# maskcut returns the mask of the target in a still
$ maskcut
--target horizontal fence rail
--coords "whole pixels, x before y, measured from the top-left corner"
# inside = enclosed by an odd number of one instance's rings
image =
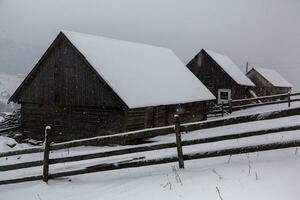
[[[229,100],[228,103],[224,103],[210,107],[209,108],[208,114],[213,115],[219,115],[224,116],[225,114],[229,114],[235,111],[237,111],[243,109],[255,107],[262,106],[270,105],[287,103],[288,107],[290,108],[292,102],[296,102],[300,101],[300,98],[296,98],[292,99],[290,98],[293,97],[300,96],[300,93],[288,93],[284,94],[280,94],[276,95],[264,96],[260,97],[243,99]]]
[[[143,152],[160,150],[170,148],[177,148],[177,142],[169,142],[171,143],[166,143],[151,145],[145,145],[138,147],[134,147],[117,150],[100,152],[99,153],[95,153],[58,158],[49,159],[49,164],[55,164],[87,160],[108,157],[117,156]],[[187,146],[200,144],[204,144],[223,141],[235,139],[239,139],[244,138],[255,136],[266,135],[286,131],[300,130],[300,125],[293,126],[269,129],[263,130],[252,131],[234,134],[223,135],[212,137],[189,140],[183,141],[181,142],[182,146]],[[34,161],[16,164],[6,165],[0,166],[0,172],[5,171],[35,167],[43,165],[43,160],[37,160],[39,161]]]
[[[178,156],[171,156],[173,157],[168,157],[155,159],[136,161],[121,163],[115,163],[103,164],[92,166],[77,170],[62,172],[50,174],[49,177],[50,179],[55,178],[85,174],[97,172],[114,170],[121,169],[136,167],[140,167],[154,165],[178,162]],[[200,159],[223,156],[257,152],[296,147],[300,146],[300,140],[292,140],[294,141],[285,142],[273,143],[243,147],[227,149],[220,150],[214,151],[202,152],[182,155],[184,160],[191,160]],[[8,180],[0,180],[0,185],[8,184],[12,184],[31,181],[43,180],[43,175],[34,176],[14,179]]]
[[[238,117],[234,119],[229,119],[213,120],[210,122],[204,122],[185,124],[181,124],[179,116],[175,116],[175,125],[173,126],[122,133],[108,136],[103,136],[55,144],[51,144],[51,132],[49,126],[45,131],[45,141],[43,147],[32,148],[15,151],[0,153],[0,157],[5,157],[26,154],[39,153],[44,152],[44,159],[40,160],[0,166],[0,172],[43,166],[43,174],[35,176],[6,180],[0,180],[0,185],[40,180],[48,182],[48,179],[54,178],[95,172],[104,171],[134,167],[138,167],[175,162],[179,163],[180,168],[184,168],[184,161],[189,160],[244,153],[269,150],[299,146],[300,141],[295,141],[275,143],[237,148],[226,149],[222,149],[218,151],[202,152],[191,154],[183,154],[182,147],[192,145],[196,145],[250,137],[271,134],[286,131],[300,130],[300,124],[292,126],[244,132],[228,134],[221,134],[217,136],[187,140],[181,140],[181,133],[207,128],[232,124],[259,120],[270,119],[287,116],[300,115],[300,108],[291,109],[255,115]],[[128,140],[147,137],[154,137],[160,135],[175,134],[176,134],[176,141],[167,143],[151,144],[140,145],[121,149],[65,157],[53,158],[49,156],[51,151],[82,146],[93,145],[106,144],[115,140]],[[115,163],[104,163],[72,171],[53,173],[49,173],[49,165],[71,162],[76,162],[93,159],[131,154],[159,150],[168,149],[171,148],[177,148],[177,155],[175,156],[148,160],[143,157],[133,158]]]
[[[129,140],[129,138],[133,139],[144,138],[150,138],[152,137],[166,135],[174,133],[174,126],[169,126],[167,127],[163,127],[151,129],[147,129],[143,130],[117,134],[108,136],[100,136],[86,139],[78,140],[68,142],[53,144],[51,146],[51,150],[60,150],[75,147],[85,146],[92,145],[96,145],[107,144],[107,142],[118,139]],[[236,124],[240,123],[256,121],[272,119],[276,118],[296,115],[300,115],[300,108],[295,108],[293,109],[282,110],[280,111],[268,112],[261,114],[257,114],[235,117],[233,118],[221,119],[183,124],[181,126],[181,132],[189,132],[204,129]],[[36,153],[40,153],[44,151],[44,147],[34,147],[20,150],[5,152],[0,152],[0,158],[4,157]]]

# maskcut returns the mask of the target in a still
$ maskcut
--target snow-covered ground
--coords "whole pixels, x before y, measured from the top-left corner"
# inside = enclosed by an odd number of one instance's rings
[[[184,170],[178,170],[176,163],[163,165],[96,173],[72,177],[68,177],[50,181],[48,185],[40,181],[15,185],[0,186],[0,199],[15,199],[30,200],[34,199],[51,200],[63,199],[68,200],[96,200],[100,199],[111,200],[125,200],[180,199],[199,199],[220,200],[218,189],[222,199],[239,200],[251,200],[255,199],[260,200],[297,200],[300,194],[298,182],[300,179],[299,167],[300,169],[300,154],[295,154],[295,148],[290,149],[244,155],[233,156],[229,161],[229,157],[216,158],[186,162],[186,166]]]
[[[122,199],[164,199],[181,199],[240,200],[266,199],[279,200],[285,199],[298,200],[300,193],[298,183],[300,179],[300,148],[289,148],[280,150],[214,158],[190,161],[185,161],[185,170],[178,170],[177,163],[96,173],[50,180],[48,185],[40,181],[12,185],[0,186],[0,199],[45,200],[59,199],[90,200],[106,199],[111,200]],[[182,135],[183,141],[195,138],[203,138],[271,128],[300,125],[300,115],[277,119],[238,124],[189,132]],[[183,148],[184,154],[196,152],[202,152],[227,148],[239,147],[300,139],[300,130],[272,134],[213,143],[189,146]],[[87,166],[105,163],[109,163],[127,160],[131,158],[145,157],[147,159],[157,158],[176,155],[176,148],[164,150],[136,153],[127,155],[96,159],[78,162],[50,165],[50,173],[79,169]],[[64,157],[70,155],[76,155],[125,148],[118,146],[113,147],[83,147],[57,151],[51,153],[51,158]],[[36,167],[27,169],[4,172],[0,172],[0,180],[42,174],[42,167]],[[43,155],[40,153],[0,159],[0,165],[4,165],[42,159]],[[8,151],[31,147],[27,144],[18,144],[12,148],[8,147],[15,143],[12,139],[0,136],[0,152]],[[248,109],[248,114],[283,109],[283,106],[272,106]],[[153,143],[161,143],[175,141],[174,135],[169,135],[152,138]],[[244,115],[245,111],[241,111],[235,116]]]
[[[190,161],[185,161],[185,169],[179,171],[177,163],[173,163],[161,165],[96,173],[50,180],[48,185],[40,181],[31,182],[19,184],[0,186],[0,199],[45,200],[59,199],[86,200],[94,200],[103,199],[107,200],[128,199],[164,199],[188,199],[231,200],[265,200],[269,199],[276,200],[288,199],[297,200],[300,194],[298,183],[300,179],[300,147],[263,152]],[[181,139],[186,140],[197,138],[203,138],[273,128],[300,125],[300,115],[277,119],[238,124],[195,131],[183,134]],[[292,140],[300,140],[300,130],[272,134],[205,144],[183,147],[184,154],[216,150]],[[50,166],[50,173],[79,169],[88,166],[104,163],[110,163],[122,161],[132,158],[141,158],[150,159],[176,155],[176,148],[171,149],[130,154],[126,155],[53,165]],[[74,148],[52,152],[50,157],[54,158],[127,148],[123,146],[115,146],[113,147],[84,147]],[[33,168],[4,172],[0,172],[0,180],[42,174],[42,166]],[[5,165],[43,159],[43,153],[18,156],[4,158],[0,158],[0,165]],[[237,112],[230,116],[238,116],[287,109],[286,104],[253,108]],[[4,152],[31,147],[27,144],[18,144],[11,148],[15,141],[6,137],[0,136],[0,152]],[[161,136],[150,139],[156,144],[175,141],[175,136],[171,134],[167,136]],[[299,107],[300,103],[293,103],[292,107]]]

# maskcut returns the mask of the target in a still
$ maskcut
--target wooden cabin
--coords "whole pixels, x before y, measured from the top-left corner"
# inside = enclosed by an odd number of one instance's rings
[[[291,91],[293,86],[276,71],[272,69],[257,68],[253,68],[245,75],[256,85],[253,89],[257,95],[262,96],[281,94],[287,93]]]
[[[219,104],[223,102],[227,103],[229,99],[242,99],[248,97],[248,89],[254,85],[243,73],[235,63],[228,57],[215,52],[203,49],[187,64],[188,69],[196,75],[201,82],[217,97],[216,102]]]
[[[182,122],[192,122],[206,119],[206,101],[214,98],[207,88],[190,72],[171,50],[164,48],[112,39],[103,37],[73,32],[63,31],[57,37],[9,100],[21,104],[21,131],[29,137],[39,139],[43,138],[45,126],[50,125],[55,133],[54,141],[61,141],[117,133],[121,132],[168,125],[173,124],[174,115],[179,109],[182,113],[181,118]]]

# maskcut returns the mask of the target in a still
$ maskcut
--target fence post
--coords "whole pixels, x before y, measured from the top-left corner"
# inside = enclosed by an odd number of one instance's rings
[[[44,152],[43,169],[43,181],[47,183],[48,183],[49,173],[49,161],[50,145],[51,141],[50,140],[50,132],[51,128],[50,126],[46,126],[45,131],[44,148]]]
[[[291,94],[289,90],[288,95],[288,106],[290,109],[291,105]]]
[[[222,101],[221,108],[221,112],[223,118],[224,115],[224,102]]]
[[[229,103],[228,101],[229,105],[229,113],[232,114],[232,99],[229,99]]]
[[[184,162],[182,146],[181,136],[180,123],[180,119],[178,114],[176,114],[174,115],[175,121],[175,129],[176,137],[177,151],[179,166],[180,169],[183,169],[184,167]]]

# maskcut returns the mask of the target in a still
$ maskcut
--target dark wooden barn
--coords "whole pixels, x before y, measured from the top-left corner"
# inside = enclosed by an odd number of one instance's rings
[[[257,68],[253,68],[246,74],[249,78],[255,85],[253,89],[257,95],[262,96],[281,94],[287,93],[291,91],[293,86],[276,71],[272,69]]]
[[[206,119],[206,101],[214,98],[207,88],[190,72],[171,50],[164,48],[79,33],[63,31],[57,37],[9,100],[21,104],[21,131],[29,137],[42,139],[45,126],[50,125],[55,133],[55,141],[61,141],[116,133],[121,132],[168,125],[173,124],[173,118],[178,109],[184,111],[180,118],[184,123]]]
[[[222,102],[227,103],[229,99],[240,99],[248,97],[248,89],[254,85],[243,73],[239,68],[231,59],[226,56],[207,50],[203,49],[186,65],[202,82],[217,98],[216,103],[220,104]]]

